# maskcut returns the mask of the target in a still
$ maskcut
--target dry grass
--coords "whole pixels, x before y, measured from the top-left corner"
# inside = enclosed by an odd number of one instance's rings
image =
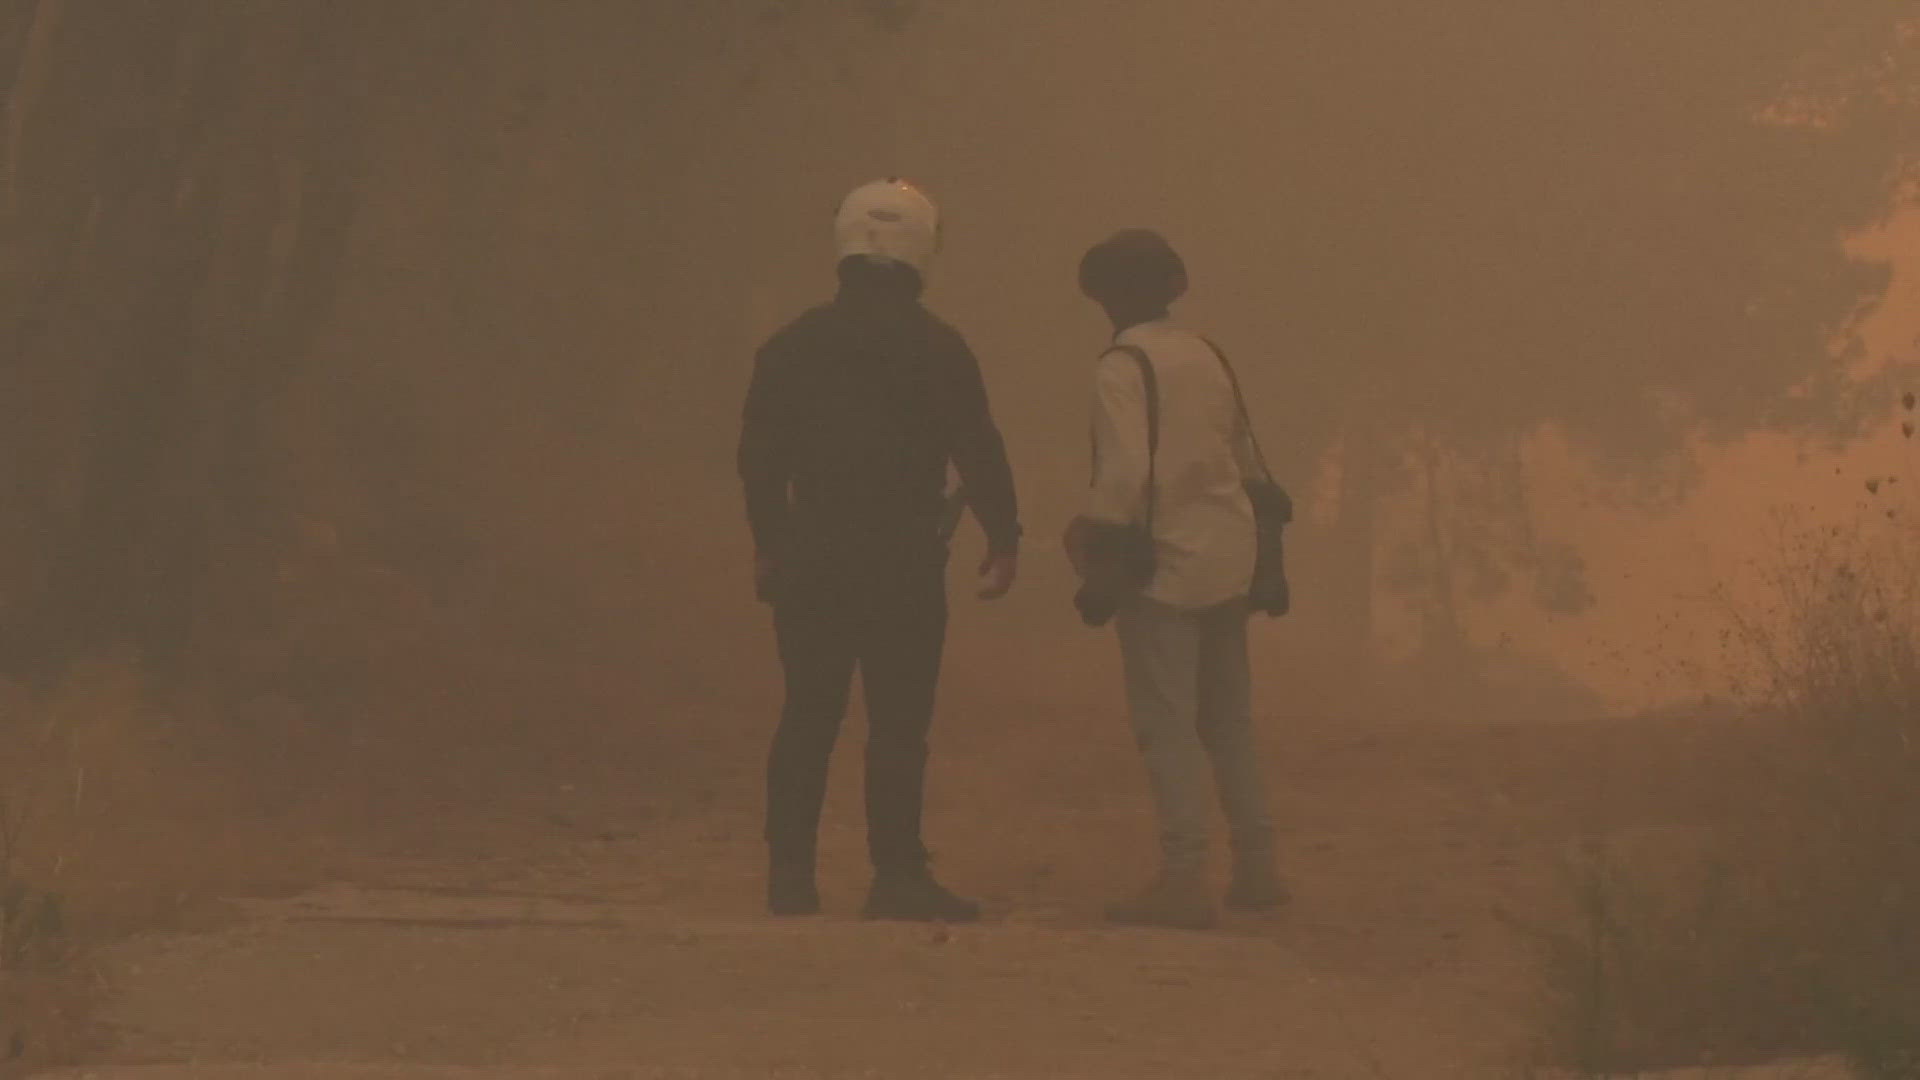
[[[105,662],[79,667],[59,685],[43,693],[0,683],[0,1078],[71,1060],[94,1041],[91,1017],[103,984],[96,960],[99,946],[130,931],[179,924],[205,913],[196,903],[209,894],[233,852],[232,810],[209,773],[189,760],[177,724],[152,710],[136,664]]]
[[[1552,1002],[1547,1038],[1554,1057],[1594,1076],[1662,1066],[1736,1062],[1822,1052],[1842,1053],[1857,1077],[1873,1080],[1920,1077],[1920,572],[1911,531],[1894,515],[1895,528],[1868,534],[1830,532],[1802,542],[1778,582],[1779,606],[1739,619],[1729,637],[1752,659],[1751,695],[1716,771],[1698,782],[1721,789],[1717,807],[1699,827],[1658,845],[1620,838],[1591,844],[1569,863],[1569,914],[1552,932],[1537,932]]]
[[[39,700],[9,686],[4,705],[4,752],[0,788],[0,1063],[0,1076],[17,1075],[72,1059],[84,1044],[94,982],[86,951],[76,931],[68,884],[77,867],[74,853],[83,845],[75,822],[86,801],[87,768],[81,763],[87,738],[62,703]]]
[[[260,693],[238,678],[212,692],[153,691],[132,659],[105,660],[77,667],[53,689],[32,690],[0,680],[0,1079],[74,1059],[98,1041],[92,1019],[111,970],[102,947],[147,929],[201,926],[226,917],[221,899],[296,890],[336,876],[350,877],[384,856],[476,840],[447,834],[472,817],[443,811],[477,804],[473,790],[505,790],[504,776],[547,794],[580,776],[584,759],[615,775],[636,771],[621,755],[581,753],[635,712],[632,689],[603,673],[484,654],[461,638],[430,648],[411,642],[364,644],[357,654],[321,638],[344,670]],[[497,816],[543,822],[550,807],[532,799],[489,804]]]

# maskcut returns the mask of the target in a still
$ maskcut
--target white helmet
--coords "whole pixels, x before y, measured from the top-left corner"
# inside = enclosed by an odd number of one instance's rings
[[[902,262],[925,276],[940,243],[939,209],[920,188],[896,176],[859,186],[844,199],[835,217],[835,242],[839,258],[859,255]]]

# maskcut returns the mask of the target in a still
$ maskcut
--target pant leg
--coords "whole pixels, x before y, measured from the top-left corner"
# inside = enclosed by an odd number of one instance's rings
[[[1221,805],[1228,821],[1234,857],[1252,861],[1271,860],[1274,847],[1274,829],[1252,729],[1251,680],[1246,631],[1249,612],[1244,601],[1235,601],[1201,614],[1198,657],[1199,733],[1211,762]]]
[[[782,598],[775,606],[776,634],[786,682],[785,702],[768,759],[765,836],[775,857],[810,862],[814,857],[831,756],[848,703],[855,657],[857,612],[824,592],[814,595],[792,595]]]
[[[868,717],[865,788],[870,856],[877,871],[910,870],[924,865],[927,855],[921,835],[929,732],[933,716],[947,620],[944,574],[937,566],[913,573],[876,593],[859,653]]]
[[[1154,796],[1165,863],[1169,870],[1196,870],[1204,864],[1211,813],[1207,759],[1197,728],[1199,628],[1195,616],[1141,597],[1123,606],[1115,618],[1121,648],[1130,715],[1135,737],[1143,755]]]

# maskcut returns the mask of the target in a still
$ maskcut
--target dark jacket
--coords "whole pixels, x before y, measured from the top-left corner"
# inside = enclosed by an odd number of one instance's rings
[[[781,329],[759,350],[744,409],[738,464],[756,549],[783,566],[827,562],[883,566],[946,557],[939,530],[949,460],[955,465],[993,550],[1012,550],[1020,535],[1014,486],[1001,437],[991,417],[979,366],[960,334],[919,304],[920,278],[909,268],[852,258],[841,263],[839,294]]]

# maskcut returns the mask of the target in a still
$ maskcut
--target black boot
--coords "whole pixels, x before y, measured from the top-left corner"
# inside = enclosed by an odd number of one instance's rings
[[[978,904],[954,894],[939,884],[923,864],[909,868],[882,870],[876,873],[863,913],[866,918],[915,921],[970,922],[978,920],[981,912]]]
[[[774,916],[803,916],[817,914],[821,908],[815,881],[815,866],[813,857],[799,858],[775,854],[770,857],[768,880],[768,910]]]

